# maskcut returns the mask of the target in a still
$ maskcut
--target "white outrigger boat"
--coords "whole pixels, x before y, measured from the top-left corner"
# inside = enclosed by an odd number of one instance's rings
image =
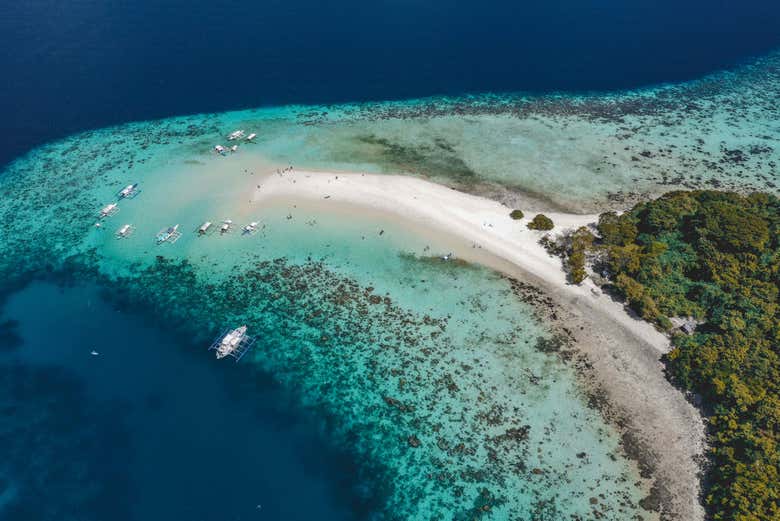
[[[239,139],[244,136],[244,130],[236,130],[228,135],[227,138],[230,142],[234,140]]]
[[[251,141],[258,135],[255,133],[251,133],[246,138],[245,137],[246,141]]]
[[[224,330],[214,341],[208,349],[216,351],[216,358],[221,359],[230,356],[234,358],[236,362],[240,361],[243,356],[254,346],[256,340],[247,334],[247,326],[243,325],[232,330],[228,329]]]
[[[115,203],[110,203],[101,209],[99,214],[100,218],[104,218],[115,215],[119,210],[119,206]]]
[[[243,227],[242,234],[243,235],[251,235],[257,232],[258,230],[259,222],[252,222]]]
[[[179,224],[161,230],[156,237],[156,241],[158,245],[167,242],[173,243],[177,241],[181,234],[178,230]]]
[[[226,151],[226,150],[222,145],[215,145],[214,149],[217,154],[224,155]]]
[[[220,359],[232,354],[238,349],[246,336],[247,325],[244,325],[230,331],[222,337],[221,341],[216,348],[216,358]]]
[[[118,193],[118,197],[121,199],[126,198],[132,198],[136,196],[140,191],[138,187],[139,186],[138,182],[127,186]]]
[[[205,235],[211,226],[212,226],[212,222],[206,221],[198,228],[198,234],[201,235]]]
[[[238,145],[232,145],[229,150],[233,153],[237,152],[238,148]]]
[[[227,233],[230,231],[233,224],[233,220],[227,219],[222,222],[222,224],[220,228],[220,233],[223,234]]]
[[[134,230],[134,227],[130,224],[124,224],[116,233],[116,238],[120,239],[125,238],[131,236]]]

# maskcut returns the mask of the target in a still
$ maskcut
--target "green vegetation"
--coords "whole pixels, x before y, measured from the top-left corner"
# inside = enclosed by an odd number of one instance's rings
[[[740,195],[726,191],[671,192],[654,201],[639,204],[625,214],[603,213],[597,226],[602,239],[593,247],[602,252],[604,266],[617,290],[637,313],[664,329],[671,329],[670,316],[692,316],[704,323],[691,335],[675,334],[672,349],[666,360],[671,378],[682,387],[702,396],[709,419],[711,467],[707,481],[706,506],[713,520],[764,521],[780,520],[780,327],[780,198],[766,194]],[[580,258],[570,258],[569,263],[579,266]]]
[[[528,229],[537,230],[548,231],[553,229],[554,225],[552,220],[548,217],[542,214],[537,214],[527,225]]]
[[[515,209],[510,213],[510,217],[514,220],[519,220],[523,218],[524,217],[524,213],[520,210],[519,209]]]
[[[567,249],[566,266],[570,282],[580,284],[588,276],[585,269],[586,257],[587,251],[592,248],[595,239],[592,233],[585,227],[581,227],[569,236],[569,245]]]
[[[599,249],[594,247],[595,237],[587,227],[581,227],[574,231],[566,231],[553,239],[548,233],[539,240],[540,244],[546,249],[549,254],[562,258],[567,278],[570,283],[579,284],[587,277],[586,265],[589,251],[594,252]]]

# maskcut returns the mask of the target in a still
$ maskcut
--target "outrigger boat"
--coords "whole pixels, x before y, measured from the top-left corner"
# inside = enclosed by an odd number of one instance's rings
[[[251,222],[251,223],[247,225],[243,228],[242,233],[244,235],[249,235],[253,234],[257,232],[257,228],[259,224],[258,222]]]
[[[179,224],[175,225],[162,230],[157,234],[156,239],[157,244],[161,244],[165,242],[169,242],[173,243],[182,235],[178,230]]]
[[[252,141],[257,135],[256,133],[250,133],[245,139],[248,141]]]
[[[115,203],[111,203],[103,207],[100,211],[100,218],[105,218],[111,216],[115,214],[119,211],[118,205]]]
[[[221,145],[215,145],[214,149],[216,153],[223,155],[225,154],[225,148]]]
[[[228,219],[223,221],[221,226],[220,229],[220,233],[224,234],[225,233],[229,232],[232,226],[233,222],[232,220]]]
[[[138,183],[134,183],[136,184],[129,185],[123,189],[117,194],[120,199],[125,198],[131,198],[137,195],[140,190],[138,188]]]
[[[233,153],[237,152],[238,149],[238,145],[234,145],[230,147],[230,151]]]
[[[219,359],[223,358],[231,354],[240,346],[246,335],[247,326],[244,325],[230,331],[223,337],[216,350],[216,358]]]
[[[131,224],[125,224],[116,232],[116,236],[118,239],[125,238],[129,237],[133,232],[134,228]]]
[[[241,138],[244,134],[244,130],[236,130],[228,135],[227,140],[232,141]]]
[[[208,221],[205,221],[198,229],[198,234],[201,235],[205,235],[209,228],[211,227],[212,223]]]

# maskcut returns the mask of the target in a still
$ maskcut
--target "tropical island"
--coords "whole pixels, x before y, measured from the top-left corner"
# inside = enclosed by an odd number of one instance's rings
[[[759,192],[745,196],[728,192],[694,191],[669,193],[653,201],[637,205],[619,216],[613,212],[600,215],[597,228],[599,239],[588,241],[584,248],[575,247],[568,258],[575,274],[582,264],[582,250],[593,255],[599,268],[605,269],[611,286],[637,314],[666,331],[674,331],[672,338],[674,349],[664,357],[671,380],[693,394],[708,418],[711,465],[707,469],[705,504],[712,519],[768,520],[780,517],[780,452],[777,445],[780,440],[780,286],[780,198]],[[696,325],[676,329],[672,318],[687,317]]]
[[[491,95],[328,106],[288,106],[140,122],[86,132],[39,147],[9,164],[0,178],[0,276],[4,300],[29,290],[29,301],[51,299],[87,281],[112,315],[135,313],[138,322],[186,340],[176,361],[152,368],[178,374],[177,364],[198,364],[198,372],[241,382],[250,397],[262,385],[281,390],[279,401],[319,422],[315,429],[346,460],[356,483],[348,495],[395,519],[643,519],[768,521],[777,517],[778,427],[778,150],[772,132],[780,112],[776,54],[732,71],[685,84],[608,95],[568,96]],[[1,336],[9,341],[1,406],[23,420],[3,431],[8,454],[8,504],[14,507],[32,496],[55,512],[76,511],[128,493],[117,480],[101,479],[101,458],[62,460],[60,446],[91,446],[100,414],[81,408],[85,391],[76,382],[20,367],[38,363],[26,344],[42,318],[27,304],[27,320],[3,319]],[[110,342],[97,346],[48,344],[36,355],[62,354],[95,366],[103,360],[158,360],[154,341],[113,353]],[[248,331],[261,341],[234,368],[207,352],[216,335],[225,331]],[[143,396],[134,409],[162,421],[179,411],[154,396]],[[65,422],[72,427],[40,452],[33,441]],[[31,472],[28,457],[34,450],[42,457]],[[85,421],[64,422],[61,411]],[[124,322],[117,337],[132,332]],[[115,391],[103,380],[102,393]],[[42,280],[55,288],[35,288]]]
[[[408,178],[304,172],[270,180],[259,193],[293,196],[319,198],[325,194],[336,203],[363,204],[418,222],[436,223],[444,233],[453,233],[472,241],[472,245],[508,260],[562,291],[575,291],[587,277],[598,280],[598,288],[623,300],[640,317],[671,337],[672,348],[662,356],[671,382],[690,393],[689,398],[708,418],[708,457],[711,463],[705,466],[705,506],[712,519],[767,520],[777,517],[778,427],[778,342],[778,298],[780,287],[780,199],[770,194],[756,193],[746,196],[731,192],[706,191],[672,192],[621,213],[607,212],[596,217],[562,214],[538,215],[524,219],[524,212],[514,209],[502,220],[505,207]],[[557,225],[559,234],[518,238],[522,234],[512,221],[525,221],[529,230],[550,231]],[[540,247],[563,257],[567,280],[556,274],[552,258],[545,259]],[[637,336],[654,341],[660,350],[664,341],[634,324],[628,326]],[[513,273],[505,267],[478,253],[464,257]],[[621,311],[600,305],[600,309],[614,320]],[[531,257],[535,247],[539,257]]]

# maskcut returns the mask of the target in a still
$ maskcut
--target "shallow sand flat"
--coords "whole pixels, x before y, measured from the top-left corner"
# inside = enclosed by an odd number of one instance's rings
[[[589,279],[579,286],[567,284],[559,259],[554,258],[538,243],[543,233],[527,229],[526,225],[536,212],[527,209],[523,220],[513,220],[508,216],[512,209],[489,199],[467,194],[417,178],[387,175],[322,173],[299,171],[282,174],[273,174],[261,182],[255,193],[255,201],[261,202],[265,199],[288,198],[317,201],[322,205],[345,203],[391,213],[423,226],[428,226],[457,237],[474,247],[456,252],[460,257],[491,263],[489,256],[482,255],[481,250],[508,261],[551,285],[564,291],[572,298],[579,297],[598,309],[662,353],[667,352],[669,347],[668,339],[649,324],[628,316],[622,305],[609,299],[596,296],[592,291],[599,291]],[[558,230],[585,226],[596,221],[598,215],[582,215],[548,212]]]
[[[589,279],[579,286],[566,283],[560,260],[549,255],[537,242],[543,233],[528,230],[526,224],[535,212],[525,209],[525,219],[516,222],[508,216],[511,209],[493,201],[463,193],[419,179],[400,176],[291,171],[266,177],[255,192],[254,201],[261,203],[310,204],[313,209],[331,208],[333,212],[351,213],[354,219],[368,218],[367,212],[380,212],[394,215],[423,235],[435,236],[451,245],[456,256],[485,264],[543,289],[554,304],[556,319],[573,337],[579,350],[586,355],[594,370],[590,384],[595,392],[606,392],[606,413],[625,426],[624,447],[640,461],[643,471],[654,478],[654,498],[660,502],[664,515],[674,519],[703,519],[703,511],[698,501],[700,463],[704,450],[704,428],[699,414],[665,378],[659,357],[669,349],[668,338],[643,321],[631,317],[622,305],[603,295]],[[598,216],[549,213],[558,230],[588,225],[596,220]]]
[[[551,339],[547,321],[535,316],[534,308],[516,297],[506,276],[471,264],[442,262],[437,255],[471,245],[449,234],[421,235],[428,228],[398,226],[407,221],[387,212],[354,212],[355,208],[290,198],[254,200],[254,192],[273,168],[240,154],[194,162],[189,155],[160,157],[131,173],[111,165],[116,151],[102,148],[91,163],[74,155],[27,161],[1,189],[10,197],[0,200],[5,233],[0,235],[6,254],[0,268],[10,279],[26,261],[37,263],[42,271],[63,271],[81,279],[105,281],[109,290],[144,308],[152,319],[185,328],[205,347],[226,324],[246,324],[262,342],[240,368],[272,375],[301,398],[294,406],[316,409],[334,443],[355,455],[361,480],[380,495],[379,518],[430,520],[432,511],[440,519],[470,519],[487,507],[495,518],[591,516],[614,520],[659,517],[640,505],[651,485],[621,448],[619,432],[591,407],[573,368],[539,346]],[[263,230],[255,235],[213,233],[203,237],[194,232],[204,219],[261,220]],[[135,199],[120,202],[121,212],[95,229],[95,213],[132,175],[144,191]],[[176,244],[154,245],[154,235],[163,224],[179,223],[185,233]],[[136,233],[128,239],[116,240],[112,232],[124,221],[136,224]],[[51,176],[51,164],[66,163],[68,175]],[[32,226],[38,231],[33,242],[24,232]],[[67,252],[79,255],[64,261]]]
[[[732,70],[715,73],[695,81],[606,94],[529,96],[519,94],[442,97],[394,102],[310,107],[290,107],[287,114],[278,111],[268,118],[262,110],[224,114],[225,124],[258,128],[261,136],[255,149],[267,158],[310,170],[413,174],[514,205],[530,196],[545,203],[546,208],[583,213],[624,208],[632,203],[674,189],[717,188],[741,191],[762,190],[777,193],[780,188],[780,145],[777,124],[780,107],[779,53],[771,53]]]
[[[544,202],[545,209],[584,213],[624,208],[635,202],[673,189],[714,188],[780,193],[780,142],[777,123],[780,119],[780,53],[774,52],[730,71],[716,73],[695,81],[609,94],[529,96],[519,94],[440,97],[401,101],[352,104],[272,107],[214,114],[200,114],[133,123],[81,133],[35,149],[9,165],[3,176],[13,175],[33,164],[46,164],[46,171],[62,177],[86,173],[117,185],[106,183],[106,195],[157,168],[182,160],[196,167],[221,163],[238,165],[248,160],[280,167],[291,165],[307,170],[411,174],[520,207],[534,200]],[[214,156],[213,145],[227,144],[226,135],[237,128],[259,134],[252,143],[240,142],[237,154],[227,158]]]

